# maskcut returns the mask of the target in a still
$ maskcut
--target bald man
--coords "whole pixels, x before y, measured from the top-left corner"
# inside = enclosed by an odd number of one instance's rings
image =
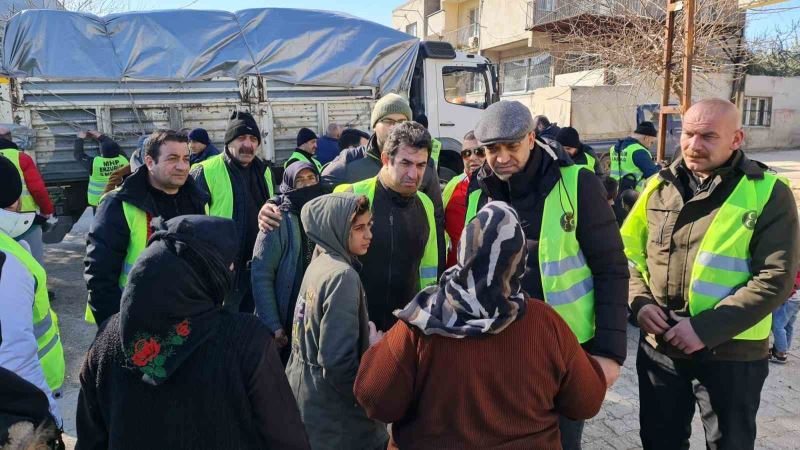
[[[798,262],[798,221],[795,201],[786,181],[770,172],[764,164],[749,159],[741,149],[744,135],[736,106],[726,100],[711,99],[698,102],[685,113],[680,143],[682,157],[650,179],[621,230],[630,267],[629,305],[642,331],[637,358],[637,371],[639,379],[641,436],[644,449],[688,449],[695,404],[699,405],[709,449],[753,449],[756,436],[756,418],[762,386],[768,373],[768,340],[772,313],[791,293]]]

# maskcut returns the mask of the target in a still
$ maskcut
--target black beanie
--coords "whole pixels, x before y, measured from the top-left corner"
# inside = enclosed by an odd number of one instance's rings
[[[225,136],[225,145],[243,135],[251,135],[257,138],[259,145],[261,144],[261,138],[260,131],[255,120],[250,113],[242,111],[237,111],[232,114]]]
[[[188,136],[188,140],[197,142],[201,143],[205,145],[210,145],[210,139],[208,134],[206,130],[202,128],[195,128],[189,132]]]
[[[652,122],[646,121],[639,123],[635,130],[635,133],[638,134],[655,137],[657,136],[657,131]]]
[[[106,140],[100,143],[100,148],[102,157],[111,158],[115,157],[123,153],[120,147],[117,143],[112,140]]]
[[[298,133],[297,136],[296,146],[299,147],[304,144],[312,140],[318,139],[317,135],[311,130],[307,128],[301,128]]]
[[[558,132],[555,138],[555,140],[563,146],[568,147],[576,148],[580,148],[581,144],[577,130],[571,127],[562,127]]]
[[[0,208],[5,208],[10,206],[18,200],[22,193],[22,182],[18,171],[15,165],[6,157],[0,155]]]

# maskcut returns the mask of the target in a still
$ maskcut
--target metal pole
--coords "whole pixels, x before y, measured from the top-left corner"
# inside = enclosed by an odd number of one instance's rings
[[[669,103],[671,88],[671,73],[676,9],[679,2],[674,0],[666,0],[666,10],[665,43],[663,59],[663,86],[659,116],[658,141],[656,160],[661,161],[665,160],[666,133],[667,131],[667,115],[671,113]]]
[[[685,48],[683,66],[683,79],[684,83],[683,90],[683,96],[681,104],[682,113],[686,112],[692,104],[692,69],[694,53],[695,35],[695,0],[684,0],[685,8]]]

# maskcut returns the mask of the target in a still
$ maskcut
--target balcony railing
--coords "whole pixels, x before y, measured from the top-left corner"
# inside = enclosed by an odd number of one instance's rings
[[[474,23],[457,29],[437,35],[439,40],[449,42],[455,48],[461,50],[474,50],[479,48],[479,38],[480,24]]]
[[[527,15],[527,29],[531,30],[548,25],[582,16],[628,16],[635,15],[660,19],[664,14],[662,5],[651,0],[533,0],[528,2]]]

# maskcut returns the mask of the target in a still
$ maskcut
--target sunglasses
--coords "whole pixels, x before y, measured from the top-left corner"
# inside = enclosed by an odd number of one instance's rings
[[[467,159],[471,157],[473,153],[478,157],[482,158],[485,157],[485,147],[481,146],[473,149],[465,149],[461,151],[461,155],[462,159]]]

